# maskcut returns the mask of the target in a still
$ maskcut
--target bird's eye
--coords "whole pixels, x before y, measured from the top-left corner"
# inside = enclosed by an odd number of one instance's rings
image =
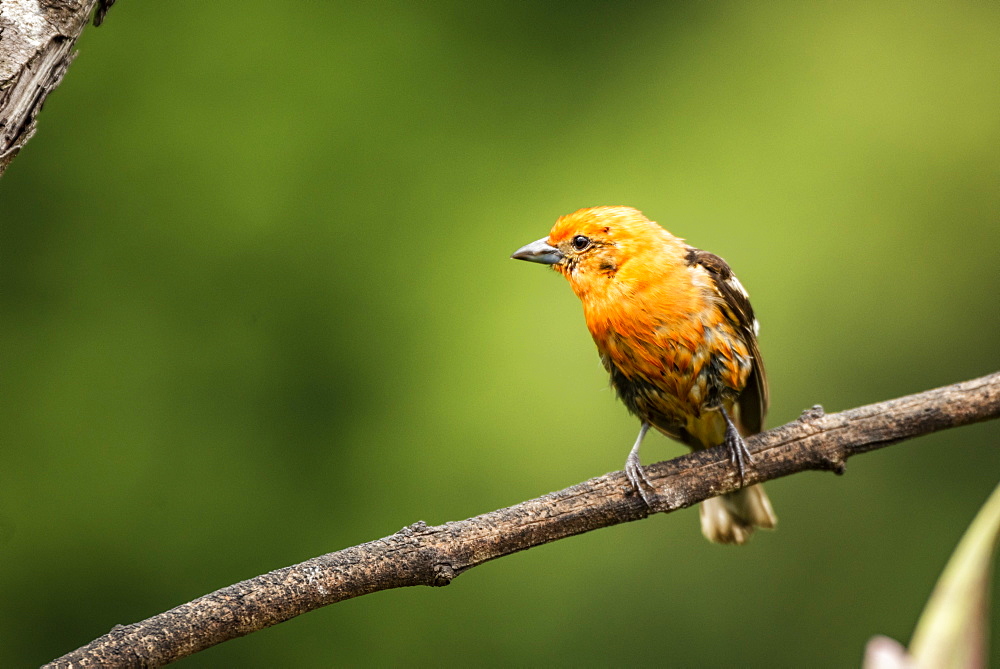
[[[577,251],[581,251],[585,249],[590,246],[591,240],[587,237],[582,235],[578,235],[573,238],[572,242],[573,246]]]

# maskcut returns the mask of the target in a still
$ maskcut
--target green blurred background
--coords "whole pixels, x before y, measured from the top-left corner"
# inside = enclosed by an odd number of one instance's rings
[[[507,258],[516,247],[545,235],[557,216],[591,204],[633,204],[677,234],[728,259],[754,297],[772,389],[771,426],[818,402],[831,412],[975,377],[1000,369],[1000,4],[983,2],[809,3],[426,3],[118,3],[101,29],[87,28],[75,63],[41,114],[38,133],[0,181],[3,466],[0,475],[0,666],[36,666],[105,633],[247,577],[388,534],[419,519],[436,524],[507,506],[621,467],[638,425],[613,398],[571,289],[552,272]],[[188,658],[182,666],[485,665],[857,666],[867,638],[881,632],[906,642],[944,562],[1000,475],[1000,425],[987,423],[911,441],[850,461],[845,478],[811,472],[768,484],[781,526],[737,550],[703,541],[694,509],[564,540],[476,568],[447,588],[392,590],[341,603]],[[657,436],[643,450],[647,462],[679,455],[683,449]],[[994,622],[992,658],[1000,661],[1000,637]]]

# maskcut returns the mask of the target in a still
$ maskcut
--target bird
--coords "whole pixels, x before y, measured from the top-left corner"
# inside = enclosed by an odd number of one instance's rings
[[[651,508],[655,491],[640,463],[640,447],[650,427],[694,450],[724,445],[742,483],[753,460],[744,438],[762,431],[769,398],[765,371],[757,340],[759,327],[746,291],[723,258],[687,244],[635,208],[624,206],[587,207],[558,218],[547,236],[517,249],[511,258],[548,265],[565,278],[581,301],[586,322],[617,397],[641,422],[639,434],[626,460],[625,473],[633,489]],[[764,489],[758,484],[703,501],[700,508],[701,531],[712,543],[745,544],[756,528],[775,528],[777,519]]]

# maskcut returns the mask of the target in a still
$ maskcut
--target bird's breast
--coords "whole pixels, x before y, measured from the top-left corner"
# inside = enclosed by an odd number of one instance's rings
[[[682,317],[662,318],[647,311],[628,317],[587,320],[592,335],[617,393],[632,413],[666,431],[670,425],[684,422],[690,417],[731,402],[746,384],[752,365],[750,352],[726,319],[708,310],[700,310]]]

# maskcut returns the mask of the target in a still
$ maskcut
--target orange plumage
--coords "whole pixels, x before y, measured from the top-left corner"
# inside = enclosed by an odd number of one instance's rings
[[[757,323],[745,291],[722,258],[693,248],[631,207],[593,207],[559,218],[547,237],[519,249],[512,257],[547,264],[566,277],[583,304],[585,319],[616,392],[629,410],[643,421],[641,431],[625,465],[630,482],[649,504],[649,484],[639,462],[639,446],[649,426],[696,449],[726,444],[741,476],[751,459],[741,436],[760,432],[767,406],[766,378],[756,339]],[[772,527],[777,523],[769,502],[759,485],[703,502],[701,513],[703,533],[712,541],[744,544],[755,527]]]

